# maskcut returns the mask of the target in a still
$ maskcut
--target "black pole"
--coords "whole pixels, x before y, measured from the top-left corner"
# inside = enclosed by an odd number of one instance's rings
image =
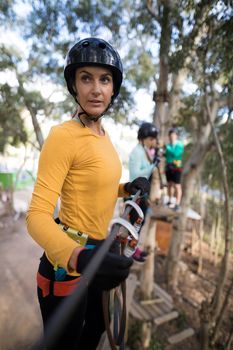
[[[118,224],[114,224],[111,231],[109,235],[106,239],[102,244],[90,262],[85,269],[81,278],[73,293],[64,300],[51,318],[46,329],[46,338],[42,337],[35,345],[32,350],[51,350],[56,350],[54,347],[55,343],[62,331],[66,326],[69,320],[75,313],[89,284],[94,277],[100,265],[114,240],[117,235],[120,225]],[[132,208],[127,206],[122,216],[125,220]],[[139,190],[135,195],[133,199],[135,201],[139,198],[140,192]]]

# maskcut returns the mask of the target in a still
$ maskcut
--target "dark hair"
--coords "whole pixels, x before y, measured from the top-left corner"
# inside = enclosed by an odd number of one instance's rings
[[[173,128],[169,129],[168,135],[170,136],[172,133],[176,133],[174,134],[178,135],[178,130],[176,128]]]

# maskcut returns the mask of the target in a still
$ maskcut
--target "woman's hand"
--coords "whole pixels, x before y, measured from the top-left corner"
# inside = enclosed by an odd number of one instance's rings
[[[150,184],[146,177],[139,177],[137,178],[131,182],[126,183],[124,186],[124,190],[130,194],[130,195],[134,195],[139,190],[141,191],[141,195],[143,195],[147,193],[149,193],[150,189]]]
[[[97,271],[92,283],[97,287],[103,290],[108,290],[112,289],[116,287],[127,278],[129,274],[130,268],[133,262],[133,259],[110,252],[108,252],[105,256],[100,266]],[[77,265],[76,269],[78,273],[82,273],[95,254],[99,247],[92,249],[85,249],[80,252],[78,256]]]
[[[70,270],[76,271],[74,270],[76,270],[77,260],[79,255],[81,251],[85,249],[84,247],[76,247],[73,251],[70,258],[68,266],[69,266]]]

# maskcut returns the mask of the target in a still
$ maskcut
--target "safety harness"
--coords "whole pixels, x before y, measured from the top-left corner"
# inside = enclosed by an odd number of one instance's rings
[[[38,271],[37,276],[37,284],[39,288],[40,288],[42,292],[42,296],[45,297],[49,295],[53,295],[59,297],[67,296],[71,294],[74,290],[80,280],[80,277],[74,279],[69,281],[63,281],[61,282],[57,281],[53,281],[44,277]]]
[[[126,307],[126,281],[112,291],[103,291],[102,297],[103,311],[105,326],[109,341],[112,350],[117,350],[119,346],[121,350],[124,350],[124,338],[125,334],[127,310]],[[136,201],[138,194],[131,200],[127,200],[124,204],[124,210],[122,215],[113,219],[110,223],[110,232],[112,232],[115,225],[119,227],[118,232],[114,238],[121,243],[121,254],[129,257],[133,255],[137,247],[139,236],[139,232],[145,216]],[[58,272],[58,280],[52,281],[43,276],[38,271],[37,278],[37,283],[42,292],[43,298],[49,295],[60,296],[68,296],[72,293],[83,276],[78,277],[69,281],[59,280],[64,278],[63,272],[67,272],[63,268],[58,268],[56,272]],[[64,232],[80,244],[87,248],[94,248],[96,240],[90,239],[87,234],[76,230],[61,223],[59,219],[56,219],[57,224],[59,224]],[[129,223],[129,213],[132,208],[137,212],[137,218],[134,224]],[[110,306],[111,294],[113,297],[113,333],[110,324]]]

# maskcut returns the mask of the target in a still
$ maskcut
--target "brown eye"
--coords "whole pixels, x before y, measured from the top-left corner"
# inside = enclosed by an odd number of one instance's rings
[[[107,75],[102,77],[101,78],[101,82],[105,84],[106,84],[112,81],[112,80],[111,76]]]
[[[85,74],[81,76],[81,80],[84,82],[86,82],[90,81],[90,76]]]

